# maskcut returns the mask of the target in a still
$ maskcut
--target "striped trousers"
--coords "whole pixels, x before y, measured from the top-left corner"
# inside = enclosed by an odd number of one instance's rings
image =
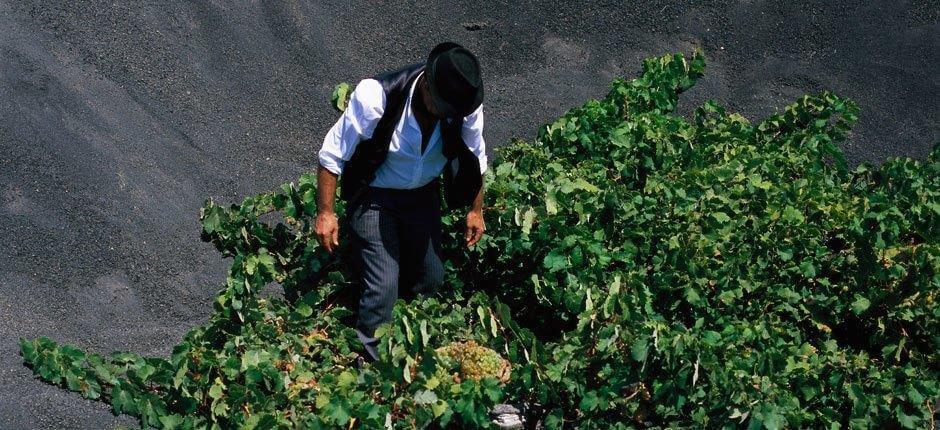
[[[378,342],[374,335],[376,327],[391,320],[393,306],[400,293],[405,300],[418,295],[432,295],[438,291],[443,281],[443,266],[441,256],[441,239],[442,235],[439,180],[435,179],[427,185],[411,190],[404,190],[370,187],[359,200],[346,209],[347,221],[350,234],[350,263],[358,278],[361,290],[358,306],[356,331],[368,355],[367,360],[376,360]]]

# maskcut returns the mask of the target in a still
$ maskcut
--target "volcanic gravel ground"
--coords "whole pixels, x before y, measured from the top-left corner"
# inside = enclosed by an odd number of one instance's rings
[[[112,417],[107,404],[87,400],[35,379],[18,356],[17,338],[45,335],[98,352],[122,350],[166,356],[189,328],[206,320],[227,263],[208,245],[199,242],[198,209],[208,195],[229,203],[313,171],[320,142],[337,115],[328,106],[329,92],[337,81],[355,82],[376,72],[421,60],[435,43],[448,39],[463,43],[480,57],[486,84],[486,138],[492,148],[514,137],[531,138],[539,127],[589,98],[602,97],[614,76],[635,76],[644,57],[703,48],[708,60],[707,76],[683,97],[684,113],[710,98],[755,121],[805,93],[831,89],[861,104],[861,120],[845,150],[850,161],[879,163],[889,156],[923,157],[938,139],[940,5],[935,1],[616,1],[555,3],[528,1],[482,2],[471,1],[381,2],[371,5],[345,1],[119,2],[0,0],[0,340],[0,428],[109,428],[136,423],[131,417]]]

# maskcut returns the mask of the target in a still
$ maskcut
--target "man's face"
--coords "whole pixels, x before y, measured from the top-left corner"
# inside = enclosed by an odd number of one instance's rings
[[[422,101],[426,107],[428,111],[434,118],[439,119],[443,119],[444,115],[440,112],[435,104],[428,87],[429,85],[428,79],[423,74],[421,81],[420,90]]]

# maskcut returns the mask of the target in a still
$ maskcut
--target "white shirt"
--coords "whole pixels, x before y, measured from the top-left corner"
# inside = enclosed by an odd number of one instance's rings
[[[417,82],[416,78],[411,86],[404,111],[395,128],[390,141],[387,160],[376,170],[376,176],[371,185],[376,187],[402,189],[414,189],[426,184],[440,175],[447,161],[442,152],[442,141],[439,121],[435,126],[424,153],[421,152],[422,137],[420,127],[411,108],[411,101]],[[374,79],[364,79],[358,83],[343,114],[326,135],[318,155],[320,165],[335,174],[340,175],[344,165],[352,156],[358,143],[371,137],[384,111],[385,93],[380,83]],[[461,136],[468,147],[478,158],[482,174],[487,168],[487,160],[482,132],[484,122],[482,105],[464,119]]]

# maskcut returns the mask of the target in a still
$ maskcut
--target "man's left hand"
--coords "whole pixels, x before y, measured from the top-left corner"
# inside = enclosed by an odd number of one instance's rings
[[[482,210],[472,210],[467,214],[466,221],[466,228],[465,239],[468,247],[475,245],[482,237],[485,230],[485,226],[482,213]]]

